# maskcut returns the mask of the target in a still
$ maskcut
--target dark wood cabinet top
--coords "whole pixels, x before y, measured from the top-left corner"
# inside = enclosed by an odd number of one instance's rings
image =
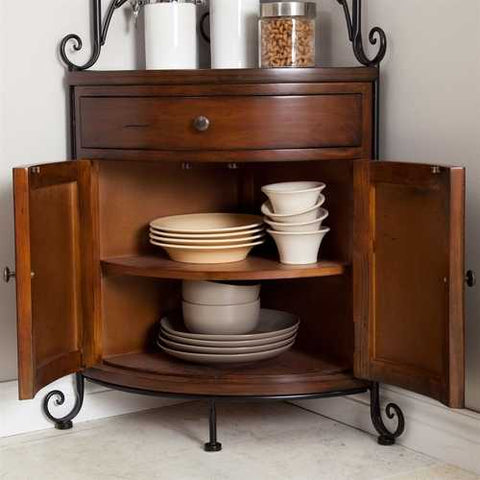
[[[254,84],[339,82],[374,82],[378,77],[378,69],[369,67],[344,67],[342,68],[312,68],[278,69],[227,69],[170,70],[160,71],[156,70],[108,71],[94,71],[72,72],[67,74],[67,83],[72,86],[99,85],[145,85],[220,84]]]

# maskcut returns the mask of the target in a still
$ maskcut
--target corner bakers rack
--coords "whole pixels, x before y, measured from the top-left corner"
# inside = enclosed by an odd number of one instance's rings
[[[372,422],[379,435],[378,442],[382,445],[392,445],[405,430],[405,421],[403,413],[397,405],[391,403],[387,405],[385,410],[387,418],[396,420],[396,427],[393,431],[386,427],[382,415],[378,383],[372,382],[366,387],[316,394],[298,395],[252,396],[225,396],[219,397],[204,395],[185,395],[165,393],[118,386],[87,377],[81,371],[75,374],[75,403],[71,411],[63,417],[56,417],[50,410],[52,404],[59,406],[65,404],[65,395],[59,390],[53,390],[46,395],[43,402],[43,410],[48,419],[53,422],[58,429],[69,429],[73,426],[72,421],[79,413],[83,404],[85,379],[104,386],[132,393],[147,395],[188,399],[198,399],[207,400],[209,407],[209,440],[205,445],[205,450],[211,452],[220,451],[222,447],[217,438],[216,411],[216,402],[219,398],[223,401],[245,401],[290,400],[336,397],[370,392],[370,409]],[[70,71],[82,71],[91,68],[99,59],[102,48],[106,42],[109,28],[115,11],[124,6],[129,0],[112,0],[102,20],[102,0],[91,0],[92,48],[90,57],[83,65],[78,65],[69,59],[68,48],[78,51],[83,49],[83,40],[76,34],[70,34],[64,37],[60,44],[60,57]],[[352,45],[354,56],[361,65],[380,69],[380,65],[386,54],[387,48],[387,39],[384,30],[379,27],[374,27],[369,31],[368,40],[371,45],[378,45],[378,52],[372,58],[366,54],[362,32],[362,0],[336,0],[342,7],[345,15],[348,37]],[[373,155],[376,160],[379,156],[380,75],[378,75],[374,85],[374,110],[373,114],[374,128]],[[130,0],[133,9],[136,1]]]

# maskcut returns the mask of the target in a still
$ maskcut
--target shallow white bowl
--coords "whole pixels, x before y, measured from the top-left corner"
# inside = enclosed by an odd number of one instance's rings
[[[325,236],[331,229],[327,227],[323,227],[318,232],[284,232],[269,230],[268,231],[272,236],[278,248],[280,256],[280,262],[284,264],[299,265],[313,264],[317,262],[319,249]]]
[[[211,305],[230,305],[251,303],[255,301],[259,298],[261,284],[247,284],[239,285],[220,282],[202,281],[183,281],[182,286],[182,294],[183,300],[194,304]]]
[[[315,220],[319,218],[321,206],[325,203],[325,196],[320,194],[318,201],[314,206],[305,210],[304,211],[292,214],[276,214],[273,210],[270,200],[264,203],[261,208],[262,213],[270,219],[275,222],[282,223],[300,223],[309,222]]]
[[[326,186],[324,183],[311,181],[301,181],[299,182],[287,182],[279,183],[263,186],[262,190],[268,197],[276,214],[291,214],[304,211],[316,205],[318,201],[321,192]]]
[[[249,303],[236,305],[201,305],[183,301],[182,306],[184,323],[188,330],[194,333],[217,335],[232,335],[245,334],[251,332],[257,327],[260,316],[260,300]]]
[[[292,223],[286,223],[274,222],[265,217],[264,220],[270,227],[277,231],[298,232],[307,232],[318,231],[321,226],[323,221],[328,217],[329,213],[326,209],[320,208],[319,211],[319,218],[310,222]]]
[[[166,237],[150,233],[149,238],[156,242],[168,244],[179,245],[206,246],[220,246],[239,245],[246,244],[258,241],[264,237],[265,233],[244,237],[238,237],[227,239],[186,239],[182,237]]]
[[[150,227],[154,229],[158,229],[169,232],[175,232],[191,234],[198,233],[223,233],[247,230],[262,226],[262,218],[256,215],[221,213],[201,213],[199,214],[192,214],[171,216],[158,218],[150,223]]]
[[[172,260],[182,263],[203,264],[211,264],[230,263],[242,261],[246,258],[253,247],[263,244],[264,240],[252,243],[239,245],[217,246],[191,246],[168,244],[157,242],[150,239],[150,243],[156,246],[162,247],[167,253]]]

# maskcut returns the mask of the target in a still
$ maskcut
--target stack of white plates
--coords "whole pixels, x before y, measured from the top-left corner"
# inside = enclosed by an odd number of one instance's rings
[[[330,228],[321,226],[330,213],[322,207],[325,201],[325,196],[321,193],[326,187],[325,183],[310,181],[303,181],[299,182],[288,182],[266,185],[261,189],[270,200],[262,205],[262,212],[265,216],[265,222],[270,226],[269,233],[273,238],[279,251],[281,264],[312,264],[317,262],[318,254],[322,241]]]
[[[224,364],[253,362],[272,358],[290,349],[294,344],[299,326],[299,320],[297,316],[289,313],[274,310],[262,309],[260,313],[260,318],[257,328],[250,333],[241,335],[223,335],[197,334],[189,332],[180,320],[167,318],[163,318],[160,323],[161,327],[158,338],[158,344],[161,349],[172,356],[191,362],[206,364]]]
[[[245,260],[252,248],[264,242],[264,230],[262,218],[255,215],[220,213],[201,213],[158,218],[150,223],[150,242],[154,245],[162,247],[173,260],[185,263],[206,264],[227,263]]]

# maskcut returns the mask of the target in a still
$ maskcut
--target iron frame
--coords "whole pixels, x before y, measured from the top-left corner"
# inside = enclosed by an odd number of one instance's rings
[[[373,382],[364,387],[319,393],[292,395],[250,395],[244,396],[200,395],[160,392],[123,386],[102,381],[89,377],[83,373],[79,372],[75,376],[75,403],[71,411],[63,417],[55,417],[50,410],[50,400],[56,396],[56,405],[63,405],[65,401],[65,394],[59,390],[53,390],[46,395],[43,402],[43,410],[47,418],[54,423],[57,429],[65,430],[73,427],[73,420],[79,413],[83,404],[85,390],[84,386],[85,380],[113,389],[129,393],[160,397],[207,401],[209,408],[209,441],[204,444],[204,450],[208,452],[216,452],[222,450],[222,445],[217,438],[217,417],[216,406],[218,402],[247,402],[270,401],[285,401],[327,398],[355,395],[370,391],[370,413],[373,425],[378,433],[378,444],[383,445],[393,445],[398,437],[405,431],[405,419],[402,411],[396,404],[390,403],[386,406],[386,416],[390,419],[397,418],[397,428],[393,431],[389,430],[385,424],[382,415],[378,383]]]

